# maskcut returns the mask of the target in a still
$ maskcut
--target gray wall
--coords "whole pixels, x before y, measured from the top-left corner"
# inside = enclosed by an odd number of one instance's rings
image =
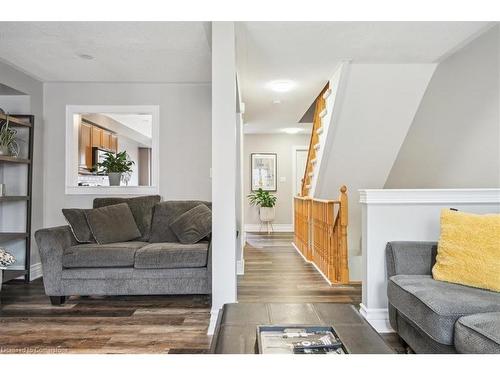
[[[277,192],[272,194],[277,195],[276,216],[274,224],[293,224],[293,191],[292,152],[294,146],[309,146],[310,135],[265,134],[244,134],[244,151],[243,156],[244,176],[244,198],[245,224],[259,224],[260,222],[257,208],[249,205],[246,196],[251,193],[250,166],[250,157],[251,153],[277,153]],[[285,177],[287,182],[280,182],[280,177]]]
[[[43,226],[43,167],[44,163],[43,156],[43,130],[44,126],[43,119],[43,84],[39,81],[21,72],[6,64],[0,62],[0,83],[29,96],[29,100],[25,101],[26,107],[21,102],[21,107],[25,108],[29,107],[28,113],[35,115],[34,142],[33,179],[32,206],[32,233]],[[12,113],[17,112],[13,107],[9,109],[9,104],[20,105],[11,97],[6,97],[6,102],[2,103],[0,98],[0,107]],[[31,263],[35,264],[39,262],[39,258],[36,243],[32,237],[32,252]],[[12,91],[6,92],[12,94]]]
[[[385,188],[485,188],[500,187],[500,155],[499,82],[499,39],[500,27],[496,26],[439,64],[433,76],[407,135],[385,184]]]
[[[65,137],[66,105],[160,105],[160,174],[159,179],[160,195],[165,199],[211,199],[211,182],[210,178],[211,154],[211,86],[207,84],[139,84],[117,83],[48,83],[44,86],[45,144],[45,177],[44,226],[50,226],[64,224],[64,220],[60,210],[64,207],[90,207],[94,196],[90,195],[65,195]]]

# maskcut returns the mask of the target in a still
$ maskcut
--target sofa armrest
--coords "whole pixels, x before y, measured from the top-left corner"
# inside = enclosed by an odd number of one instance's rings
[[[437,250],[437,242],[405,241],[395,241],[393,242],[388,242],[386,248],[386,258],[388,277],[401,274],[408,275],[432,275],[432,268],[435,262]]]
[[[43,278],[46,294],[50,296],[62,296],[61,279],[63,266],[62,263],[63,252],[67,248],[78,244],[69,226],[60,226],[51,228],[36,230],[35,237],[39,251],[42,264]]]

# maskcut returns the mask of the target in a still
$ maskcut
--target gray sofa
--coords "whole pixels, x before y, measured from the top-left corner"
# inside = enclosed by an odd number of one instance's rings
[[[386,257],[388,276],[388,294],[390,323],[399,336],[415,353],[500,353],[500,293],[436,280],[432,279],[432,270],[437,252],[437,242],[388,242],[386,249]]]
[[[170,201],[161,203],[161,210],[155,205],[151,229],[148,242],[138,240],[100,245],[96,243],[78,243],[69,225],[38,230],[35,234],[41,258],[45,291],[54,305],[63,303],[66,296],[77,295],[153,295],[176,294],[211,294],[211,242],[209,238],[194,244],[180,244],[169,228],[169,223],[181,214],[202,203],[211,208],[210,202],[192,201]],[[102,205],[94,201],[94,207]],[[156,238],[162,241],[150,242]]]

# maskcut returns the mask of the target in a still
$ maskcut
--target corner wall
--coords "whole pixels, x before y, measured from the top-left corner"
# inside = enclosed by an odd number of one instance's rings
[[[483,188],[500,187],[500,129],[499,106],[500,26],[497,25],[439,64],[431,80],[385,184],[384,188]]]

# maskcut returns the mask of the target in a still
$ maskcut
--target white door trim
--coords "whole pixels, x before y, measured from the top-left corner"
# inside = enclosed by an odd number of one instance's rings
[[[292,223],[294,226],[294,198],[297,193],[296,188],[296,166],[297,168],[296,161],[296,157],[297,151],[308,151],[309,147],[306,145],[294,145],[296,146],[292,146],[292,184],[293,182],[292,191],[292,203],[291,201],[292,209]]]

